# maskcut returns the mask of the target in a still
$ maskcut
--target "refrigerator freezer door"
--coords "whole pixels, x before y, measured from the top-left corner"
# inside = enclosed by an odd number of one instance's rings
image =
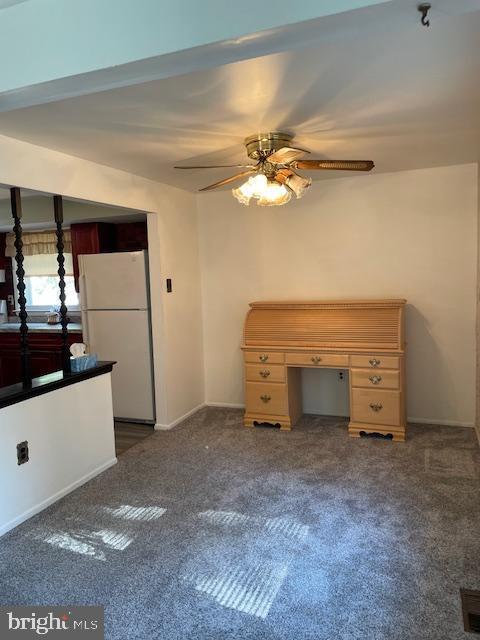
[[[79,256],[81,304],[83,309],[146,309],[148,305],[146,261],[146,251],[97,254]]]
[[[113,402],[114,416],[118,418],[155,422],[152,359],[150,345],[150,332],[148,311],[116,311],[91,311],[83,312],[83,320],[86,326],[86,333],[90,352],[97,353],[99,360],[112,360],[118,363],[113,367],[112,378]]]

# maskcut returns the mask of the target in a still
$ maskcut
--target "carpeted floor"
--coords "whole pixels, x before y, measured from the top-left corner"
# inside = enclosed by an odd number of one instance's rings
[[[243,429],[240,410],[204,409],[171,432],[158,432],[127,451],[113,468],[0,539],[0,604],[102,604],[106,607],[107,639],[218,640],[324,640],[466,640],[473,636],[463,631],[459,594],[460,587],[480,589],[480,454],[473,429],[411,426],[406,444],[368,439],[348,439],[345,421],[308,416],[290,433],[265,428]]]

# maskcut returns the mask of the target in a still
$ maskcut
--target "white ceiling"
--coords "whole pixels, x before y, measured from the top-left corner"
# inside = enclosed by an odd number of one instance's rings
[[[256,132],[280,129],[296,133],[296,143],[318,158],[374,159],[378,172],[478,161],[480,143],[480,10],[465,15],[432,17],[431,28],[423,28],[415,14],[409,27],[385,31],[383,23],[371,26],[367,35],[352,28],[314,48],[306,48],[244,61],[205,71],[0,114],[0,133],[5,134],[157,180],[193,190],[227,176],[236,170],[174,171],[173,164],[238,163],[247,159],[242,146],[243,137]],[[340,177],[341,172],[318,172],[311,177]]]
[[[0,10],[3,9],[7,8],[14,5],[23,3],[24,2],[28,0],[0,0]]]

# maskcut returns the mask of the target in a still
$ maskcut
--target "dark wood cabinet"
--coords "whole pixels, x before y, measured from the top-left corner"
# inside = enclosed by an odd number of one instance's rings
[[[72,255],[75,287],[79,292],[79,273],[78,256],[90,254],[133,251],[148,249],[147,230],[146,221],[126,223],[114,223],[94,222],[71,224]]]
[[[79,292],[79,273],[78,256],[90,254],[105,253],[111,252],[115,250],[115,232],[114,225],[108,223],[94,222],[89,223],[71,224],[72,255],[74,278],[76,291]]]
[[[17,293],[14,287],[14,277],[11,258],[5,256],[6,240],[6,233],[0,233],[0,269],[5,269],[5,282],[0,283],[0,299],[4,299],[7,300],[8,313],[12,313],[14,309],[14,305],[12,305],[8,299],[9,296],[17,297]]]
[[[148,249],[147,230],[147,225],[145,221],[139,221],[139,222],[115,224],[115,251],[122,252],[127,251],[138,251]]]
[[[2,387],[17,383],[22,380],[21,379],[20,349],[18,344],[18,348],[14,349],[5,349],[0,345],[0,386]]]
[[[29,342],[31,358],[32,377],[37,377],[62,369],[61,349],[62,345],[61,335],[57,333],[40,333],[30,332],[29,337]],[[16,332],[0,332],[0,386],[4,387],[21,381],[20,350],[20,335]],[[82,341],[82,333],[72,333],[68,335],[69,344]]]

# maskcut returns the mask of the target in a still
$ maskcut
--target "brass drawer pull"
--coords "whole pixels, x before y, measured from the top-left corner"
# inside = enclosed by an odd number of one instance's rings
[[[380,383],[382,381],[382,377],[381,376],[373,375],[375,376],[370,376],[369,379],[370,380],[372,384],[376,385]]]
[[[268,356],[267,354],[263,354],[259,356],[259,360],[264,363],[264,362],[268,361]]]
[[[266,378],[270,375],[270,371],[268,370],[261,370],[259,373],[261,377]]]
[[[269,402],[271,400],[271,396],[269,395],[264,395],[260,396],[261,400],[265,403]]]
[[[378,367],[381,363],[381,361],[375,358],[371,359],[370,358],[369,362],[372,367]]]
[[[380,411],[383,407],[384,406],[380,403],[370,403],[370,405],[369,405],[372,410],[376,412]]]
[[[311,359],[311,361],[315,364],[319,364],[321,362],[322,358],[319,356],[313,356]]]

